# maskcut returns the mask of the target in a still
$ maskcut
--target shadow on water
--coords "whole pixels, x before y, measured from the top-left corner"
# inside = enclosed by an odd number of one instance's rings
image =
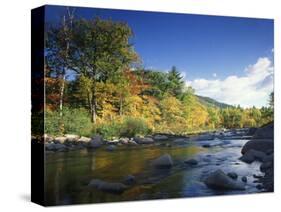
[[[110,153],[103,148],[93,151],[85,150],[51,154],[47,156],[46,165],[46,199],[48,205],[73,204],[79,203],[108,202],[134,200],[204,196],[224,194],[249,193],[257,192],[253,182],[252,173],[259,173],[259,165],[255,163],[249,165],[239,161],[241,147],[246,141],[234,140],[236,141],[229,141],[207,148],[202,148],[200,142],[186,145],[169,147],[163,146],[139,147],[137,148],[121,147]],[[249,180],[246,191],[216,192],[207,188],[202,182],[207,175],[218,168],[226,172],[235,171],[239,176],[247,176]],[[123,178],[128,175],[134,175],[137,181],[136,185],[130,187],[121,194],[114,194],[93,189],[89,189],[87,185],[91,179],[100,179],[111,182],[121,182]],[[170,154],[174,161],[174,165],[172,169],[166,170],[160,170],[154,169],[151,165],[152,160],[166,153]],[[198,166],[193,167],[186,165],[183,161],[192,158],[196,158],[199,162]]]

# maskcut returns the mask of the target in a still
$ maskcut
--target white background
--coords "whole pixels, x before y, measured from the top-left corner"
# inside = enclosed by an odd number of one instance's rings
[[[59,0],[51,0],[47,1],[35,0],[21,0],[17,1],[5,0],[1,1],[0,14],[0,108],[0,211],[15,211],[24,210],[29,211],[44,210],[44,208],[29,202],[30,194],[30,9],[45,4],[60,4],[65,5],[98,7],[161,11],[237,16],[275,18],[275,64],[275,135],[275,194],[267,194],[215,197],[168,200],[160,201],[135,202],[57,207],[52,207],[48,210],[89,211],[135,211],[173,211],[177,210],[194,212],[201,211],[241,211],[248,210],[256,212],[261,211],[280,211],[281,206],[281,181],[279,164],[280,155],[280,111],[280,68],[281,8],[277,0],[165,0]]]

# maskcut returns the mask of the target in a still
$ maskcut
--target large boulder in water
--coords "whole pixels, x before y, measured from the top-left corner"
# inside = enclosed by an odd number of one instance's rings
[[[252,149],[253,150],[255,150],[260,151],[265,153],[269,151],[267,150],[272,150],[274,149],[274,145],[273,140],[265,139],[254,139],[249,141],[243,146],[243,147],[241,151],[242,154],[244,154],[248,151]]]
[[[218,169],[218,170],[212,173],[205,179],[204,183],[210,188],[220,190],[245,190],[245,186],[240,182],[234,180],[225,174],[222,170]]]
[[[244,154],[251,149],[259,151],[266,153],[270,150],[273,150],[274,148],[273,135],[274,137],[274,127],[273,123],[268,123],[270,124],[265,125],[262,127],[256,130],[256,131],[252,139],[244,145],[241,151],[242,154]]]
[[[108,182],[98,179],[93,179],[93,181],[92,179],[88,185],[90,187],[95,188],[102,191],[114,193],[121,193],[128,187],[122,183],[116,182]]]
[[[103,145],[103,140],[102,136],[98,135],[95,135],[97,136],[93,137],[89,143],[89,148],[98,148]]]
[[[239,158],[240,160],[247,163],[251,163],[256,160],[263,162],[266,157],[266,154],[264,152],[255,150],[254,149],[250,149],[250,150],[246,152],[243,156]]]
[[[163,155],[152,161],[152,165],[156,168],[171,168],[173,165],[173,161],[170,155],[168,154],[164,154],[166,155]]]
[[[256,130],[256,131],[253,136],[253,139],[273,139],[274,133],[274,126],[272,121],[271,123],[267,124]]]

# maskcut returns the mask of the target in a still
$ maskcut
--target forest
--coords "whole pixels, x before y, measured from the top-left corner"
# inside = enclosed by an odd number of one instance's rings
[[[259,127],[273,120],[273,91],[268,98],[268,106],[260,108],[253,107],[245,108],[238,106],[220,104],[214,100],[206,102],[206,98],[195,95],[196,91],[191,87],[186,86],[185,80],[175,65],[168,72],[163,70],[152,70],[144,68],[141,57],[134,48],[132,40],[134,35],[132,30],[126,23],[103,19],[96,17],[90,20],[75,17],[73,12],[67,11],[58,24],[49,24],[46,28],[45,59],[45,100],[46,104],[45,113],[45,133],[52,135],[75,134],[86,136],[91,136],[98,133],[108,139],[157,133],[186,134],[228,128]],[[35,126],[32,132],[36,132]]]

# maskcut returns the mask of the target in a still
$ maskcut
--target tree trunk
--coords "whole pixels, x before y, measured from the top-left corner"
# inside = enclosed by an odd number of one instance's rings
[[[91,105],[91,119],[92,123],[96,123],[97,114],[96,111],[96,101],[94,97]]]
[[[123,99],[121,96],[120,101],[119,115],[122,116],[123,114]]]
[[[63,100],[64,96],[65,80],[65,74],[64,72],[61,78],[62,82],[61,80],[60,95],[59,107],[60,113],[60,117],[64,116],[63,115]]]

